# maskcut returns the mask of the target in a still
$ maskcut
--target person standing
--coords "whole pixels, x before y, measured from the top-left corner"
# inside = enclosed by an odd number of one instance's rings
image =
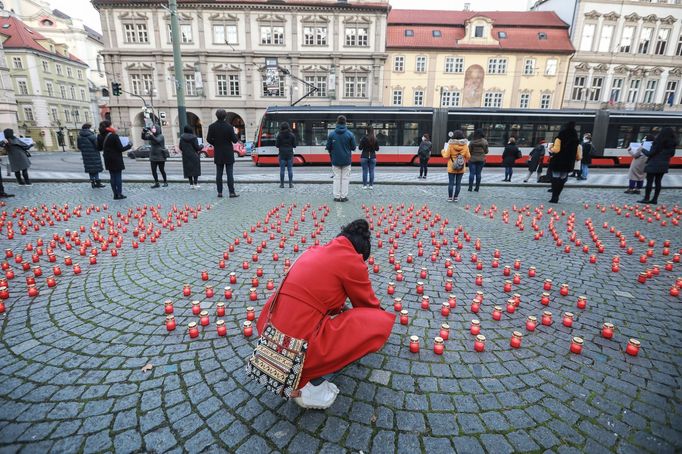
[[[580,175],[577,176],[578,180],[587,180],[589,173],[589,166],[592,162],[593,145],[591,141],[592,137],[590,133],[586,133],[583,138],[582,147],[582,158],[580,162]]]
[[[521,158],[522,156],[521,152],[516,144],[516,139],[512,136],[508,141],[508,142],[504,149],[502,156],[503,165],[505,169],[505,177],[503,181],[510,182],[512,178],[513,172],[513,167],[516,160]]]
[[[347,196],[348,194],[351,170],[352,154],[356,147],[355,137],[353,133],[346,128],[346,116],[338,116],[335,130],[329,133],[326,148],[330,155],[334,175],[333,188],[334,201],[339,202],[344,202],[348,200]]]
[[[104,187],[100,180],[99,173],[103,171],[101,155],[97,148],[97,139],[95,134],[91,131],[92,125],[88,123],[82,125],[77,141],[77,146],[82,155],[84,171],[89,174],[90,182],[92,188],[100,188]]]
[[[29,150],[32,145],[28,145],[15,136],[13,129],[9,128],[4,130],[5,137],[4,146],[6,149],[9,161],[10,169],[15,175],[18,184],[21,185],[32,186],[29,178],[28,171],[31,165],[29,158],[30,156]]]
[[[207,142],[214,146],[214,162],[216,166],[216,182],[218,197],[223,197],[223,182],[222,178],[224,169],[227,175],[227,182],[230,198],[235,198],[239,196],[235,193],[233,168],[235,160],[234,155],[235,151],[233,146],[238,140],[234,127],[226,122],[227,112],[223,109],[219,109],[216,113],[217,122],[210,124],[207,135]]]
[[[657,204],[659,195],[662,188],[662,178],[669,170],[670,161],[675,154],[678,140],[672,127],[664,127],[654,141],[649,150],[644,149],[643,152],[648,158],[644,169],[646,173],[646,178],[645,197],[637,203],[652,204]],[[651,200],[650,197],[654,183],[655,183],[654,195]]]
[[[456,130],[451,134],[451,138],[448,142],[447,146],[441,152],[443,158],[448,160],[448,202],[457,202],[459,193],[461,188],[461,181],[466,169],[466,164],[471,158],[466,138],[461,130]]]
[[[541,138],[537,146],[530,152],[528,162],[528,173],[527,177],[522,181],[525,183],[529,181],[529,180],[536,171],[538,171],[537,177],[538,183],[542,172],[538,170],[544,157],[546,152],[545,139]]]
[[[97,150],[103,151],[104,165],[110,174],[110,181],[115,200],[124,199],[127,197],[122,194],[122,172],[125,168],[123,160],[123,153],[127,150],[131,148],[132,144],[128,143],[124,147],[110,120],[103,120],[99,126],[99,134],[97,138]]]
[[[183,174],[189,181],[190,189],[199,189],[198,178],[201,174],[201,170],[200,153],[202,149],[197,137],[193,132],[191,126],[185,125],[183,134],[180,137],[180,141],[179,146],[182,154]]]
[[[418,150],[419,166],[419,178],[426,179],[428,170],[428,162],[430,158],[432,150],[432,144],[430,140],[430,135],[427,133],[425,133],[419,146]]]
[[[581,156],[581,148],[574,121],[570,121],[561,129],[550,150],[552,154],[548,168],[548,172],[551,179],[551,188],[552,196],[549,203],[558,203],[560,195],[568,178],[568,175],[574,167],[576,161],[579,161]]]
[[[488,143],[484,136],[482,129],[475,129],[472,140],[469,144],[469,149],[471,156],[469,163],[469,182],[468,191],[471,193],[475,179],[475,191],[478,192],[480,186],[482,170],[485,163],[485,158],[489,151]]]
[[[361,163],[362,173],[363,189],[373,189],[374,179],[374,173],[376,165],[376,153],[379,149],[378,141],[377,140],[372,127],[368,127],[366,130],[366,135],[360,140],[359,148],[361,151]]]
[[[150,141],[150,155],[149,157],[154,184],[151,188],[160,188],[157,170],[161,173],[163,180],[163,187],[167,187],[167,176],[165,170],[166,155],[167,151],[165,145],[165,140],[160,125],[154,125],[147,131],[143,132],[142,139]]]
[[[285,168],[287,169],[288,175],[289,188],[293,188],[293,165],[294,149],[297,145],[296,137],[287,122],[282,122],[280,125],[280,131],[277,136],[275,145],[278,150],[280,173],[280,188],[284,188],[284,176]]]
[[[14,194],[12,194],[6,193],[4,187],[2,177],[2,173],[0,169],[0,198],[7,198],[14,197]],[[1,170],[1,166],[0,164],[0,168]]]
[[[624,192],[627,194],[640,194],[642,189],[644,180],[646,176],[645,167],[647,162],[647,158],[643,153],[645,147],[650,150],[651,147],[655,138],[652,134],[647,134],[640,143],[631,142],[626,151],[633,157],[629,167],[628,177],[629,181],[628,189]]]

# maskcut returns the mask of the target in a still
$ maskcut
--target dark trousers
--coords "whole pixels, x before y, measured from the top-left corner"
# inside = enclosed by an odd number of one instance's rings
[[[475,190],[478,192],[481,180],[481,175],[484,164],[484,162],[469,162],[469,190],[471,190],[474,182],[476,183]]]
[[[511,180],[513,173],[513,167],[511,166],[505,166],[505,179],[511,181]]]
[[[114,196],[122,195],[122,171],[110,171],[110,182]]]
[[[96,182],[100,180],[99,176],[99,172],[89,172],[89,175],[91,182]]]
[[[285,168],[288,173],[288,180],[291,185],[293,177],[293,158],[285,159],[279,157],[280,179],[280,183],[283,184],[284,182]]]
[[[164,183],[168,182],[167,181],[167,178],[165,170],[165,161],[156,162],[152,161],[151,163],[151,167],[152,175],[156,184],[158,184],[158,180],[157,167],[160,172],[163,178]]]
[[[631,189],[641,189],[643,186],[643,181],[641,180],[629,180],[629,184],[628,188]]]
[[[28,171],[27,169],[23,169],[23,170],[15,172],[15,176],[17,181],[20,185],[26,184],[30,184],[30,180],[28,175]],[[23,176],[23,181],[22,178],[22,174]]]
[[[227,182],[228,188],[230,195],[235,193],[234,183],[233,168],[234,163],[226,163],[224,164],[216,164],[216,178],[217,192],[222,195],[223,189],[223,179],[222,181],[223,174],[223,170],[225,170],[227,177]]]
[[[5,192],[2,178],[1,165],[0,167],[0,194],[4,194]]]
[[[454,197],[458,197],[461,188],[461,184],[463,173],[456,174],[452,173],[448,173],[448,179],[449,177],[448,186],[448,197],[451,198],[453,197],[453,188],[454,190]]]
[[[188,178],[190,185],[197,185],[198,183],[198,177],[196,176],[190,176]]]
[[[649,200],[654,183],[655,183],[654,196],[651,201],[656,203],[661,190],[661,185],[664,174],[662,173],[647,173],[646,178],[645,196],[644,199]]]
[[[419,176],[422,177],[422,176],[426,177],[428,172],[428,159],[419,158]]]

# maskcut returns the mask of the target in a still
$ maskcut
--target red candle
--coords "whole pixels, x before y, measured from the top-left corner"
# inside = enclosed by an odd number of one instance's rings
[[[472,313],[479,313],[480,309],[480,306],[481,302],[477,299],[475,298],[472,302],[470,309]]]
[[[393,295],[395,292],[395,283],[393,282],[389,282],[387,288],[387,294],[389,295]]]
[[[224,296],[226,300],[228,300],[232,298],[232,291],[231,287],[227,286],[224,289]]]
[[[273,279],[269,279],[267,280],[266,289],[269,290],[273,290],[274,288],[274,281]]]
[[[631,356],[637,356],[638,353],[641,345],[640,341],[639,340],[630,338],[626,347],[626,353]]]
[[[473,319],[471,322],[470,328],[470,332],[472,335],[476,335],[480,334],[480,321],[476,319]]]
[[[508,293],[512,291],[512,285],[511,281],[507,280],[505,281],[504,282],[503,291],[506,293]]]
[[[447,278],[448,277],[453,277],[454,273],[454,270],[452,266],[449,266],[446,271]]]
[[[54,277],[52,276],[48,276],[46,280],[47,286],[50,288],[56,286],[56,281]]]
[[[399,312],[403,311],[402,306],[402,299],[400,298],[395,298],[393,308],[394,306],[394,311]]]
[[[274,261],[278,261],[279,260],[279,256],[278,253],[274,252],[273,252],[272,256],[272,260]]]
[[[35,282],[35,278],[31,276],[27,276],[26,279],[26,284],[29,285],[34,285],[36,281]]]
[[[429,296],[425,295],[422,296],[421,304],[421,308],[425,310],[429,310],[430,306],[430,300]]]
[[[513,266],[515,270],[519,270],[521,265],[521,261],[518,259],[516,259]]]
[[[205,294],[207,298],[212,298],[214,295],[214,291],[213,286],[209,285],[208,285],[206,286],[205,287]]]
[[[492,268],[498,268],[499,266],[499,260],[495,259],[493,259],[491,263]]]
[[[409,321],[409,317],[408,310],[406,309],[404,309],[400,311],[400,324],[403,325],[407,325]]]
[[[585,296],[579,296],[576,305],[578,309],[584,310],[586,307],[587,301],[587,297]]]
[[[0,300],[5,300],[9,298],[9,291],[8,287],[4,286],[0,286]]]
[[[434,338],[434,345],[433,349],[435,354],[440,355],[442,355],[444,351],[444,343],[443,339],[439,336]]]
[[[573,324],[574,314],[570,312],[565,312],[563,318],[562,324],[567,327],[572,327]]]
[[[503,275],[506,276],[510,276],[511,274],[511,267],[509,266],[505,266],[503,269]]]
[[[545,279],[543,286],[543,289],[547,291],[551,290],[552,286],[552,280],[550,279]]]
[[[229,280],[230,284],[236,284],[237,282],[236,274],[235,272],[231,272],[229,275]]]
[[[414,353],[418,353],[420,349],[419,340],[418,336],[410,336],[410,342],[409,346],[410,352]]]
[[[537,318],[534,316],[528,316],[526,323],[526,329],[529,331],[533,332],[535,329],[537,325]]]
[[[203,281],[207,281],[209,279],[208,272],[206,271],[202,271],[201,274],[201,278]]]
[[[216,316],[221,317],[223,317],[225,314],[225,303],[223,302],[218,302],[216,305]]]
[[[453,284],[452,279],[447,279],[444,288],[446,292],[448,292],[452,291],[453,287]]]
[[[210,322],[208,311],[204,310],[200,312],[200,322],[201,326],[208,326]]]
[[[249,269],[249,265],[250,266],[248,261],[243,261],[242,266],[243,269],[245,270]]]
[[[450,328],[448,324],[444,322],[441,326],[439,333],[439,337],[440,337],[444,340],[448,340],[449,338],[449,334]]]
[[[443,303],[442,304],[441,311],[441,315],[445,317],[449,316],[450,312],[450,308],[449,303],[445,302]]]
[[[373,272],[376,273],[374,274],[379,273],[380,268],[378,264],[375,264],[373,267]]]
[[[190,338],[195,338],[199,336],[199,330],[196,322],[190,322],[188,325],[188,331]]]
[[[502,317],[502,308],[498,306],[495,306],[493,312],[492,311],[492,316],[493,320],[498,321],[500,321]]]
[[[196,300],[191,302],[192,307],[192,311],[193,315],[199,315],[201,312],[201,302]]]
[[[569,288],[568,284],[561,284],[560,293],[563,296],[567,296],[569,292]]]
[[[253,331],[252,322],[250,321],[244,321],[243,326],[243,333],[246,338],[250,337],[253,335]]]
[[[448,297],[448,303],[451,309],[454,309],[456,306],[456,296],[452,294],[451,293]]]
[[[424,286],[423,282],[420,281],[416,283],[416,292],[418,295],[422,295],[424,291]]]
[[[216,322],[216,326],[217,334],[222,337],[226,336],[227,330],[224,320],[217,320]]]
[[[173,314],[174,310],[173,304],[171,300],[165,300],[164,303],[164,310],[165,314]]]
[[[251,286],[255,288],[258,287],[259,283],[259,279],[257,277],[253,277],[251,281]]]
[[[638,282],[643,284],[646,283],[647,277],[647,273],[645,272],[641,272],[638,277]]]
[[[77,275],[81,273],[81,268],[79,264],[74,264],[73,269],[74,274],[76,274]]]
[[[546,326],[550,326],[552,323],[552,313],[549,311],[544,311],[542,316],[541,321],[542,325]]]
[[[667,271],[673,271],[673,262],[671,261],[667,261],[664,266],[664,269]]]
[[[90,255],[89,259],[89,263],[92,265],[98,264],[97,263],[97,259],[95,255]]]
[[[601,334],[605,339],[609,339],[609,340],[613,338],[615,328],[613,324],[608,322],[605,322],[602,327]]]
[[[255,320],[255,311],[254,307],[250,306],[246,308],[246,317],[248,321],[252,321]]]
[[[414,259],[413,260],[413,256],[412,254],[408,254],[407,259],[406,258],[408,264],[409,263],[413,263]]]
[[[670,296],[677,297],[678,297],[680,293],[680,289],[676,286],[672,286],[669,291]]]
[[[475,278],[475,284],[478,286],[482,286],[483,284],[483,278],[481,274],[477,274]]]
[[[166,321],[165,323],[167,331],[174,331],[176,328],[176,322],[173,315],[167,315],[166,317]]]
[[[191,295],[191,288],[189,284],[184,284],[183,287],[183,296],[187,297]]]
[[[396,273],[396,281],[398,282],[402,282],[404,278],[402,270],[398,270]]]
[[[513,348],[517,349],[521,347],[521,344],[523,336],[522,333],[518,332],[519,331],[514,331],[511,338],[510,342],[510,346]]]
[[[591,264],[595,264],[597,261],[597,259],[596,255],[591,255],[589,259],[589,260]]]
[[[675,253],[673,256],[673,260],[671,260],[675,263],[679,263],[680,261],[680,255],[679,253]]]
[[[486,339],[485,336],[479,334],[479,335],[476,336],[476,340],[474,342],[474,350],[477,352],[483,352],[485,349],[485,343]]]
[[[571,353],[578,354],[582,353],[583,344],[584,342],[582,338],[578,337],[573,337],[571,342],[570,349]]]
[[[427,275],[427,268],[423,267],[422,267],[420,271],[420,278],[422,279],[426,279]]]

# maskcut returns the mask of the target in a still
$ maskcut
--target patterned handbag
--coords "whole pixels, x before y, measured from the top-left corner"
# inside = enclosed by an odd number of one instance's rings
[[[292,337],[285,334],[276,328],[271,321],[271,317],[276,307],[280,289],[286,279],[285,275],[272,301],[263,332],[253,353],[247,361],[246,368],[248,375],[254,378],[268,389],[281,397],[289,398],[291,393],[298,388],[303,369],[308,344],[306,340]]]

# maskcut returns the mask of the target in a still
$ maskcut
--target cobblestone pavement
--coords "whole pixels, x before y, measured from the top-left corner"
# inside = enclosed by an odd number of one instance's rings
[[[108,189],[92,190],[81,184],[38,184],[22,191],[3,208],[0,250],[10,248],[14,255],[6,260],[15,274],[0,322],[0,452],[356,452],[645,452],[680,452],[682,448],[682,322],[680,298],[669,294],[682,270],[682,263],[673,263],[673,272],[663,267],[682,247],[679,223],[682,191],[663,191],[660,205],[643,212],[621,190],[566,190],[551,213],[544,188],[483,188],[481,193],[464,192],[458,204],[445,202],[445,187],[381,186],[370,192],[352,186],[349,203],[332,203],[329,185],[302,185],[282,190],[273,185],[239,185],[239,199],[216,199],[211,187],[197,191],[176,187],[156,191],[127,183],[125,201],[112,201]],[[285,258],[295,258],[294,246],[308,247],[314,230],[322,243],[332,238],[345,222],[364,215],[374,220],[373,254],[380,271],[369,270],[375,289],[388,311],[394,308],[386,287],[397,275],[387,256],[393,244],[406,278],[395,287],[410,315],[407,327],[397,323],[385,347],[341,371],[333,379],[342,392],[328,411],[305,411],[266,392],[246,377],[243,366],[256,341],[240,334],[246,306],[264,304],[267,278],[279,281]],[[40,238],[44,241],[37,297],[28,297],[26,277],[34,274],[17,263],[16,254],[31,262]],[[507,313],[503,269],[520,259],[520,283],[512,287],[522,300],[513,313]],[[190,300],[198,300],[210,314],[210,325],[190,340],[186,324],[199,319],[191,313]],[[481,319],[481,332],[487,339],[484,353],[475,353],[469,327],[472,318]],[[528,316],[541,316],[543,309],[553,312],[554,323],[529,332],[524,325]],[[443,356],[432,353],[433,340],[445,320],[451,328]],[[226,301],[227,337],[216,334],[215,312],[217,302]],[[166,331],[163,300],[173,300],[177,330]],[[249,289],[258,265],[263,268],[255,304],[249,301]],[[422,310],[415,286],[421,279],[432,305]],[[636,282],[640,272],[659,264],[661,271],[643,284]],[[629,337],[642,341],[638,357],[624,354]],[[547,308],[540,303],[545,278],[554,280]],[[572,335],[584,338],[582,355],[568,352]],[[458,304],[446,318],[439,311],[451,292]],[[222,296],[231,271],[237,273],[232,300]],[[470,305],[478,289],[485,293],[479,314],[472,314]],[[600,328],[607,320],[616,326],[612,341],[601,337]],[[453,291],[445,291],[447,259],[454,266]],[[58,263],[62,271],[54,288],[47,287],[46,278]],[[508,345],[513,331],[523,332],[522,348],[515,350]],[[420,353],[409,352],[409,335],[420,336]],[[64,262],[67,254],[83,268],[79,276]],[[575,313],[572,329],[561,324],[565,310]],[[586,224],[588,219],[605,252],[599,253]],[[49,262],[47,251],[54,234],[55,263]],[[262,241],[267,245],[254,264],[251,257]],[[584,311],[575,306],[579,294],[588,297]],[[491,319],[495,305],[503,307],[501,321]],[[611,272],[613,256],[620,255],[620,272]],[[214,298],[203,295],[206,283],[217,289]],[[97,264],[88,263],[91,248],[98,247]],[[491,266],[495,248],[500,251],[499,268]],[[96,238],[113,239],[105,252]],[[192,296],[181,295],[184,283],[191,284]],[[7,223],[13,223],[14,240],[7,239]],[[482,264],[480,272],[470,258],[475,252]],[[230,255],[223,270],[218,265],[225,251]],[[562,283],[569,284],[569,296],[559,295]],[[442,246],[432,263],[433,242]],[[428,269],[427,279],[417,276],[422,265]],[[483,286],[474,283],[476,273],[483,275]],[[418,256],[417,241],[423,241],[423,257]],[[531,265],[538,269],[535,278],[527,275]],[[79,255],[86,238],[94,242]],[[120,237],[117,257],[110,254]],[[208,270],[208,281],[202,281],[201,270]],[[672,241],[666,257],[664,240]],[[551,229],[564,244],[556,245]],[[640,263],[649,248],[653,256]],[[590,249],[584,254],[578,240]],[[144,223],[136,239],[134,229]]]

